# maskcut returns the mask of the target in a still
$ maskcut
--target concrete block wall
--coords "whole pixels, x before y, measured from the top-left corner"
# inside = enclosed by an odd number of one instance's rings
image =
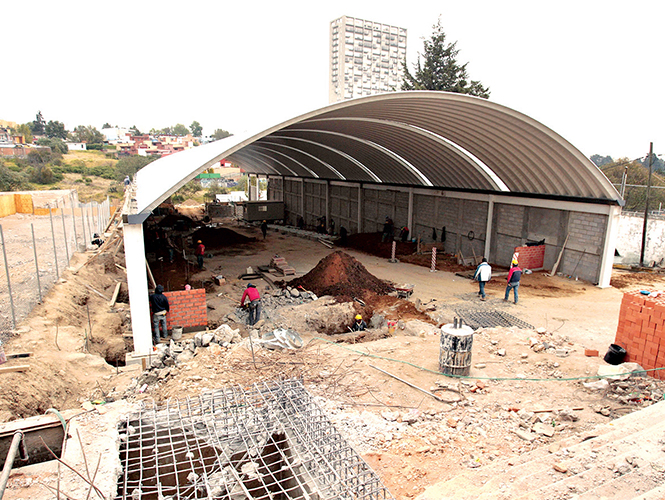
[[[330,203],[330,216],[335,222],[336,231],[338,232],[340,227],[344,226],[350,234],[358,233],[358,187],[350,186],[330,185],[329,189]]]
[[[175,325],[186,329],[194,329],[207,327],[207,310],[205,289],[192,289],[190,290],[164,292],[164,295],[168,298],[170,310],[167,316],[167,327],[170,331]]]
[[[298,215],[304,216],[302,204],[302,182],[291,179],[284,179],[284,196],[283,200],[285,203],[285,207],[287,211],[287,224],[294,225],[296,224]]]
[[[665,367],[665,297],[653,298],[643,295],[638,291],[624,293],[620,309],[618,326],[614,343],[626,349],[627,353],[625,361],[636,362],[646,369],[651,369]],[[661,379],[665,379],[665,370],[647,372],[651,376]]]
[[[522,236],[523,222],[524,220],[526,207],[522,206],[501,204],[495,204],[494,211],[494,219],[493,223],[495,234],[492,241],[491,258],[492,262],[505,266],[509,266],[515,247],[522,246],[524,242]]]
[[[599,272],[607,222],[607,215],[571,212],[568,221],[568,241],[558,270],[565,275],[576,276],[595,276]]]
[[[304,202],[305,200],[304,219],[307,226],[315,226],[319,217],[326,215],[326,184],[324,183],[308,181],[306,180],[303,187],[305,191]]]

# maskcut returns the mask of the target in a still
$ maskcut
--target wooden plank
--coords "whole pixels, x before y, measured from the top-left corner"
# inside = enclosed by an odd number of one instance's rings
[[[569,237],[568,233],[564,242],[560,253],[559,254],[558,258],[554,265],[552,270],[551,273],[545,275],[548,276],[553,276],[555,275],[563,253],[567,242]]]
[[[31,352],[26,352],[24,353],[20,353],[6,354],[6,358],[8,359],[27,358],[32,356],[34,354]]]
[[[21,372],[29,370],[30,366],[31,365],[15,365],[17,366],[1,367],[0,368],[0,374],[2,373],[15,372]]]
[[[116,302],[121,286],[122,282],[118,282],[115,289],[110,302],[109,303],[109,304],[112,308]]]
[[[149,265],[147,260],[147,258],[145,262],[147,270],[150,282],[152,288],[154,288],[156,287],[156,283],[155,281]]]

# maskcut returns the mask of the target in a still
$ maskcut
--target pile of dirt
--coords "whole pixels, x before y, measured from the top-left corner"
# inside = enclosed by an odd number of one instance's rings
[[[354,297],[363,298],[372,294],[385,295],[394,290],[390,285],[371,274],[361,263],[351,256],[341,251],[336,251],[324,258],[307,274],[290,282],[290,286],[295,287],[300,286],[315,293],[319,296],[328,295],[334,296],[340,301],[351,301]]]
[[[178,214],[171,214],[164,217],[158,224],[159,227],[173,227],[177,225],[177,224],[181,224],[188,228],[197,224],[190,218],[186,216]]]
[[[222,227],[209,227],[205,226],[195,231],[192,236],[194,242],[201,240],[207,249],[216,248],[222,248],[237,245],[252,243],[257,241],[257,239],[242,235],[230,229]]]
[[[190,198],[184,201],[180,204],[180,206],[189,207],[201,206],[205,204],[202,203],[197,201]]]

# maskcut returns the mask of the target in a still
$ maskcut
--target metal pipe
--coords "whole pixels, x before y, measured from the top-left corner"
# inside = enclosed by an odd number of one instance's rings
[[[650,143],[649,158],[649,171],[647,188],[646,195],[642,237],[640,257],[640,265],[644,267],[645,265],[644,260],[646,243],[648,219],[649,203],[652,174],[653,145],[653,142]]]
[[[2,499],[13,465],[17,452],[20,452],[21,456],[24,460],[27,459],[27,454],[23,440],[24,435],[21,431],[17,431],[14,435],[5,462],[4,467],[0,476],[0,500]],[[20,448],[19,445],[23,445]]]
[[[71,192],[69,196],[71,208],[72,218],[73,231],[75,244],[75,250],[76,252],[80,251],[79,249],[78,236],[76,227],[76,223],[75,208],[74,204],[73,195]]]
[[[6,274],[10,301],[11,309],[12,314],[13,328],[16,329],[16,321],[14,304],[12,294],[11,284],[8,264],[6,251],[6,247],[4,239],[4,235],[2,230],[2,226],[0,224],[0,239],[2,243],[2,247]]]
[[[64,239],[67,262],[67,266],[69,265],[70,259],[68,246],[68,242],[65,224],[64,206],[64,202],[61,211],[61,218],[63,230],[63,237]]]
[[[54,230],[52,213],[52,209],[49,205],[49,212],[51,228],[53,245],[54,255],[55,261],[55,265],[57,280],[59,280],[59,271],[57,254],[56,243],[55,235]]]
[[[38,261],[34,231],[34,225],[35,224],[31,223],[31,227],[33,247],[34,253],[36,272],[36,277],[38,286],[39,298],[39,302],[42,303],[42,294],[39,274],[39,270]]]

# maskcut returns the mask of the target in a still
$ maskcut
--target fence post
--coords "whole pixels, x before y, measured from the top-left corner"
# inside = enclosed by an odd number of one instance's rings
[[[13,329],[16,329],[16,321],[14,305],[12,294],[11,284],[8,264],[5,245],[4,236],[1,224],[0,226],[0,239],[2,243],[3,255],[8,287],[12,316]]]
[[[69,266],[70,259],[69,255],[68,242],[66,230],[65,225],[64,208],[64,204],[63,202],[63,207],[61,210],[61,218],[63,229],[63,236],[65,244],[65,249],[66,253],[67,261],[66,260],[67,266],[65,267]],[[57,202],[56,205],[57,207]]]
[[[84,204],[79,203],[79,207],[81,212],[82,230],[83,234],[83,251],[85,252],[87,249],[87,242],[88,240],[86,234],[86,220],[85,215]]]
[[[76,226],[75,215],[75,210],[73,198],[73,194],[70,192],[69,196],[70,200],[72,219],[73,230],[75,245],[75,251],[79,251],[78,238]]]
[[[40,304],[42,301],[42,296],[40,280],[39,273],[38,259],[37,254],[35,237],[34,232],[34,225],[35,224],[31,223],[31,227],[33,246],[35,262],[37,283],[38,285],[39,300]]]
[[[51,228],[53,245],[54,254],[55,260],[56,276],[56,280],[59,280],[59,272],[57,255],[56,242],[53,223],[52,213],[52,209],[50,205],[49,206],[49,212]]]

